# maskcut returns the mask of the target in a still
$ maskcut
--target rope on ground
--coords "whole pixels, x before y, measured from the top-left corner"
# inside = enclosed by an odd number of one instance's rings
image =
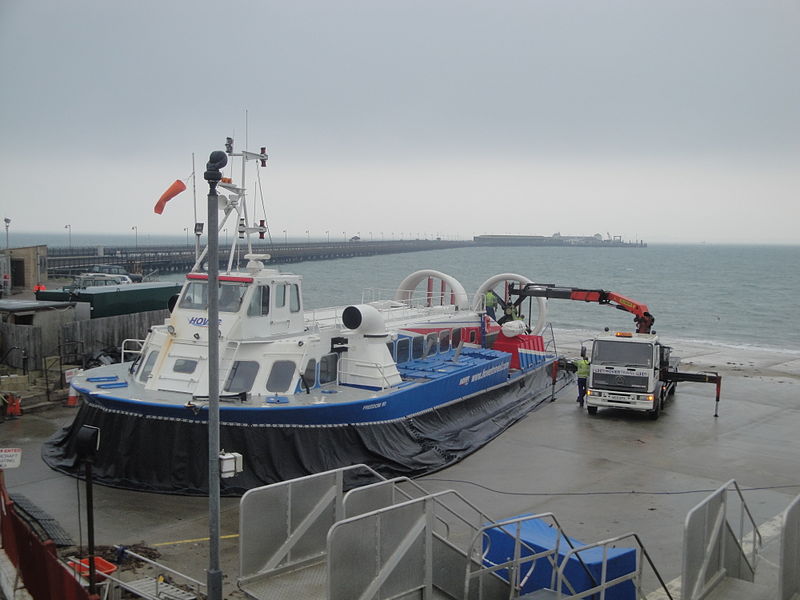
[[[420,481],[432,481],[448,483],[455,483],[471,485],[498,494],[516,496],[591,496],[614,495],[647,495],[662,496],[707,493],[715,492],[718,488],[706,489],[696,489],[672,491],[615,490],[607,491],[563,492],[527,492],[499,490],[471,481],[454,479],[432,478],[425,478]],[[800,487],[800,483],[774,486],[752,487],[741,487],[742,492],[751,491],[776,490]]]

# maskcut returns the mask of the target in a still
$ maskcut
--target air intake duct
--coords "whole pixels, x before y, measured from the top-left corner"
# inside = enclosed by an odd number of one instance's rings
[[[342,314],[342,320],[343,324],[346,328],[358,333],[366,335],[377,335],[386,334],[384,319],[378,310],[372,306],[363,304],[347,306]]]

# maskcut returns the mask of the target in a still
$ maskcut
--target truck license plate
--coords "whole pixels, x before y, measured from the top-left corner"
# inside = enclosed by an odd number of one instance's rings
[[[630,402],[630,398],[626,396],[619,395],[613,394],[609,394],[608,396],[609,400]]]

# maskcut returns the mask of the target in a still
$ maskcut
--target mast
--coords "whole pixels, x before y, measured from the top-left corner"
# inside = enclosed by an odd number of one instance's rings
[[[235,214],[237,219],[236,228],[230,248],[227,267],[229,273],[232,269],[238,239],[247,239],[248,253],[252,254],[252,245],[249,237],[251,233],[258,233],[261,239],[266,231],[266,227],[263,221],[258,225],[254,226],[249,225],[246,207],[246,189],[244,185],[246,173],[246,161],[251,160],[257,160],[261,162],[261,167],[265,167],[268,159],[266,148],[262,146],[259,153],[249,152],[244,150],[238,153],[233,151],[233,138],[227,137],[225,145],[227,157],[242,157],[241,186],[237,186],[231,181],[225,181],[223,177],[216,185],[230,192],[229,197],[217,195],[218,201],[217,210],[224,210],[224,217],[215,228],[218,240],[219,234],[225,226],[231,214]],[[198,255],[192,271],[200,271],[203,260],[210,254],[209,244]],[[226,199],[224,207],[219,207],[219,199]],[[211,233],[212,225],[209,220],[209,236]]]

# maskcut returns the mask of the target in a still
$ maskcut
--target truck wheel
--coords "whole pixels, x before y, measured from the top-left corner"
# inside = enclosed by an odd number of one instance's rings
[[[654,409],[648,412],[648,415],[651,420],[655,420],[659,419],[662,400],[660,397],[658,400],[656,400]]]
[[[596,415],[598,410],[599,409],[595,406],[587,406],[587,410],[589,415]]]
[[[677,387],[677,383],[673,383],[673,384],[668,393],[668,395],[672,396],[675,392]]]

